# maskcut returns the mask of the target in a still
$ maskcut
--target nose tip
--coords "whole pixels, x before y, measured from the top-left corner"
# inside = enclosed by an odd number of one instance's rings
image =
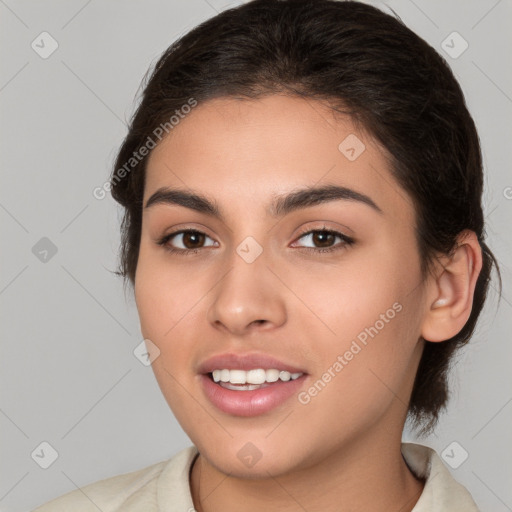
[[[208,313],[208,321],[217,328],[223,328],[237,335],[242,335],[254,330],[266,330],[282,324],[286,321],[284,298],[279,293],[280,288],[276,285],[274,275],[263,265],[249,264],[242,260],[233,266],[217,286]]]

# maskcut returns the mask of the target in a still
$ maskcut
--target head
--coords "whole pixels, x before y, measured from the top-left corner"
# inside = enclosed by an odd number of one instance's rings
[[[449,397],[447,376],[454,354],[470,340],[484,303],[495,258],[486,245],[482,204],[482,163],[478,135],[461,89],[445,61],[425,42],[395,18],[363,3],[326,0],[257,0],[223,12],[198,26],[168,48],[152,70],[116,161],[111,179],[112,196],[124,207],[120,273],[134,288],[143,334],[161,350],[152,366],[162,391],[184,429],[200,448],[209,435],[220,447],[222,433],[203,433],[197,421],[211,421],[213,431],[220,421],[234,438],[248,431],[270,450],[271,439],[300,455],[299,446],[323,429],[329,417],[337,424],[332,443],[339,442],[389,416],[406,419],[423,435],[432,431]],[[291,407],[296,434],[266,439],[270,415],[262,415],[249,424],[238,418],[219,415],[202,403],[195,371],[204,359],[219,352],[263,352],[302,365],[311,373],[311,382],[329,380],[321,391],[306,394]],[[324,188],[323,195],[339,196],[339,186],[349,190],[341,200],[319,201],[320,193],[302,194],[303,209],[285,209],[289,201],[278,199],[304,188]],[[205,197],[215,207],[199,212],[197,198],[187,198],[189,207],[173,205],[179,190]],[[348,351],[352,356],[338,371],[333,364]],[[203,233],[192,235],[167,236],[188,228]],[[339,250],[321,253],[305,249],[323,246]],[[169,251],[169,246],[190,250],[188,256]],[[344,236],[325,233],[304,235],[327,228]],[[255,258],[250,263],[242,257],[245,249]]]

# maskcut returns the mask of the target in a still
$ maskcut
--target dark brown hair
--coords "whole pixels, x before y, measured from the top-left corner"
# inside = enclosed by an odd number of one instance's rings
[[[423,434],[431,433],[448,399],[447,375],[454,352],[470,339],[485,301],[493,264],[501,278],[497,261],[486,244],[482,203],[483,176],[480,145],[474,122],[466,106],[463,92],[446,62],[437,52],[396,18],[368,5],[351,1],[317,0],[255,0],[223,12],[199,25],[171,45],[158,60],[144,87],[141,102],[132,118],[128,133],[119,151],[110,182],[112,197],[124,207],[120,269],[118,273],[134,283],[140,242],[146,159],[141,157],[141,148],[154,138],[158,127],[163,125],[172,130],[171,117],[179,114],[192,98],[200,104],[215,97],[259,98],[265,95],[279,93],[325,101],[337,112],[346,113],[387,149],[394,178],[414,200],[417,243],[422,265],[422,278],[431,271],[438,255],[451,254],[457,248],[457,235],[467,229],[476,232],[483,254],[483,266],[478,278],[470,318],[457,336],[440,343],[426,342],[414,385],[408,411],[413,426]]]

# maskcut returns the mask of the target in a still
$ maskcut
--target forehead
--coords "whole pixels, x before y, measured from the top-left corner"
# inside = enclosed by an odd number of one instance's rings
[[[384,148],[354,124],[349,117],[334,114],[330,107],[316,100],[277,95],[272,95],[255,100],[228,98],[218,98],[198,105],[176,125],[151,153],[147,166],[144,202],[160,187],[176,187],[190,189],[215,198],[216,202],[227,206],[260,205],[266,208],[272,198],[296,188],[307,186],[318,186],[326,183],[349,187],[373,198],[390,219],[413,214],[412,201],[391,175],[388,155]]]

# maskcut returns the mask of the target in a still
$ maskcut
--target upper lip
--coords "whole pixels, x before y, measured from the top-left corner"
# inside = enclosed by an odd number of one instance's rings
[[[304,370],[296,366],[279,360],[265,354],[247,354],[225,353],[213,356],[202,362],[198,368],[198,373],[203,374],[211,373],[214,369],[232,369],[249,370],[262,368],[265,369],[276,369],[282,371],[287,371],[291,373],[306,373]]]

